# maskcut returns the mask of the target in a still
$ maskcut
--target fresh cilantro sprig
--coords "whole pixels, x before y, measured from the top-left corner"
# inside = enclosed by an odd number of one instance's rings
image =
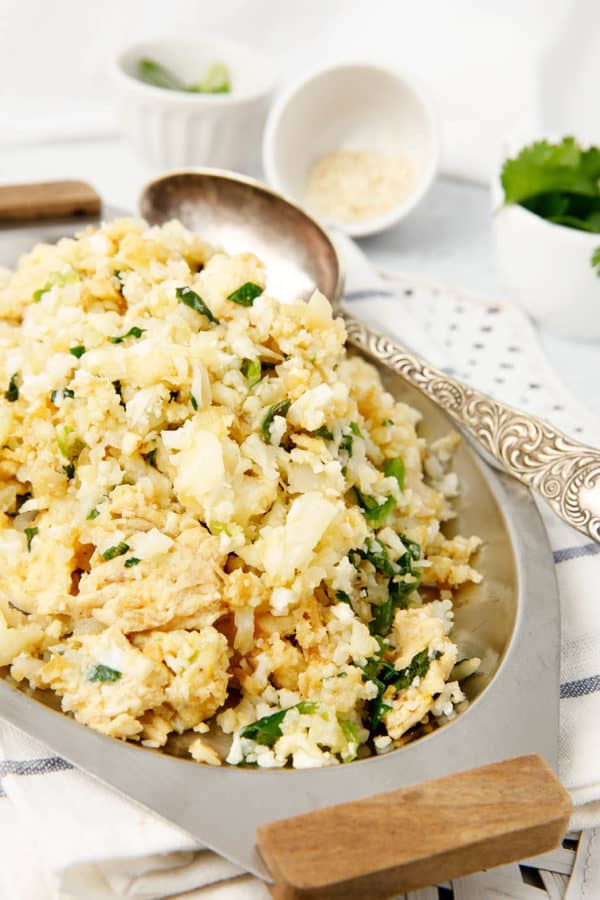
[[[545,140],[536,142],[522,149],[516,157],[505,161],[501,175],[505,203],[521,205],[550,222],[585,231],[600,233],[600,147],[591,147],[585,150],[579,146],[573,137],[565,137],[561,142],[553,143]]]
[[[258,744],[270,747],[282,736],[281,726],[286,715],[292,709],[297,709],[302,714],[311,713],[315,712],[317,708],[317,704],[312,701],[302,701],[292,707],[284,709],[272,714],[265,716],[246,726],[240,732],[240,737],[254,740]]]

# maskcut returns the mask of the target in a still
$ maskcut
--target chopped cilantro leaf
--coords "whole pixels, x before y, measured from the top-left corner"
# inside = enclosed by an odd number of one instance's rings
[[[36,525],[32,527],[28,527],[23,530],[25,534],[27,542],[27,550],[30,551],[33,538],[39,533],[39,529]]]
[[[79,359],[87,351],[83,345],[80,345],[69,348],[69,352],[74,356]]]
[[[8,388],[5,393],[5,397],[7,401],[11,402],[15,402],[19,397],[18,373],[14,373],[10,379]]]
[[[140,558],[137,558],[133,556],[127,559],[124,564],[125,568],[131,568],[135,566],[141,562]]]
[[[246,282],[228,296],[227,299],[239,305],[246,307],[252,306],[255,299],[262,294],[264,289],[254,282]]]
[[[330,429],[325,425],[322,425],[321,427],[312,432],[311,432],[313,436],[321,438],[325,440],[330,441],[334,439],[334,436]]]
[[[50,399],[52,403],[56,405],[58,399],[61,394],[64,399],[68,398],[72,399],[76,396],[73,390],[69,388],[65,388],[61,390],[53,390],[50,395]]]
[[[260,359],[254,359],[244,358],[241,367],[241,372],[248,382],[250,388],[254,387],[261,380],[262,372],[262,365]]]
[[[88,682],[114,682],[120,679],[122,673],[117,670],[99,663],[90,672],[88,678]]]
[[[120,336],[111,337],[110,339],[111,343],[115,344],[119,344],[123,342],[130,337],[134,337],[139,339],[146,330],[147,329],[142,329],[137,326],[132,326],[128,331],[128,332]]]
[[[266,443],[270,443],[271,441],[270,429],[275,416],[280,416],[285,417],[292,402],[288,399],[270,406],[261,424],[261,433],[263,438]]]
[[[347,593],[341,590],[335,591],[335,598],[338,602],[342,602],[351,605],[351,599]]]
[[[309,714],[315,712],[318,706],[317,702],[311,701],[302,701],[292,707],[284,709],[272,714],[265,716],[246,726],[240,732],[240,737],[254,740],[257,743],[271,748],[278,739],[282,735],[281,726],[286,715],[291,709],[298,709],[301,714]]]
[[[386,477],[394,477],[398,484],[400,491],[404,490],[405,467],[403,459],[400,456],[386,461],[383,471]]]
[[[353,450],[353,434],[343,434],[340,444],[340,449],[346,452],[349,458],[352,456]]]
[[[440,658],[442,654],[437,650],[430,658],[429,649],[426,647],[414,656],[408,666],[397,671],[390,663],[382,662],[381,667],[378,673],[378,678],[386,685],[393,685],[397,690],[401,690],[410,687],[416,677],[422,678],[427,674],[432,660]]]
[[[126,553],[130,548],[128,544],[124,542],[120,542],[119,544],[112,546],[108,548],[101,554],[104,559],[108,561]]]
[[[158,448],[154,447],[151,451],[144,455],[144,458],[148,464],[152,467],[156,468],[156,456]]]
[[[212,323],[219,324],[219,320],[214,315],[201,297],[190,288],[186,286],[176,288],[176,295],[179,301],[198,313],[203,315]]]
[[[72,463],[62,466],[63,470],[68,479],[72,479],[75,474],[75,465]]]

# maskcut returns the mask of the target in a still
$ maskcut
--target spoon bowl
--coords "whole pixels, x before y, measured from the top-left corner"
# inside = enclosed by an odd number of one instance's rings
[[[174,218],[179,219],[188,229],[202,234],[203,238],[231,253],[252,251],[265,262],[267,273],[267,292],[284,302],[300,298],[307,299],[317,288],[336,304],[342,294],[343,278],[341,263],[333,242],[321,227],[292,202],[268,189],[259,182],[246,177],[216,169],[198,169],[172,172],[151,181],[143,190],[139,203],[141,215],[151,224],[158,225]]]

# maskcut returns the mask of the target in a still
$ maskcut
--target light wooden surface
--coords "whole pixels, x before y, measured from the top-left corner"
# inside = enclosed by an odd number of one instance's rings
[[[89,217],[99,215],[101,207],[101,199],[94,189],[86,182],[71,180],[0,186],[0,224],[48,219],[59,219],[77,217]]]
[[[271,892],[276,900],[378,900],[548,851],[558,845],[565,832],[571,810],[570,797],[542,758],[532,755],[495,764],[361,800],[261,826],[257,832],[257,845],[276,882]]]

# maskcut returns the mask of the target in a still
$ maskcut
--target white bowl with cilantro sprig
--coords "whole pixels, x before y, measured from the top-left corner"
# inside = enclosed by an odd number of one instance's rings
[[[250,165],[259,147],[274,79],[273,67],[265,56],[242,44],[217,38],[165,38],[129,46],[118,55],[112,66],[112,77],[115,88],[118,117],[123,131],[140,155],[155,169],[173,168],[196,165],[245,170]]]
[[[499,261],[508,286],[521,304],[537,322],[549,331],[564,337],[585,340],[600,340],[600,147],[581,148],[572,136],[558,141],[540,140],[505,159],[498,182],[493,186],[495,236]]]

